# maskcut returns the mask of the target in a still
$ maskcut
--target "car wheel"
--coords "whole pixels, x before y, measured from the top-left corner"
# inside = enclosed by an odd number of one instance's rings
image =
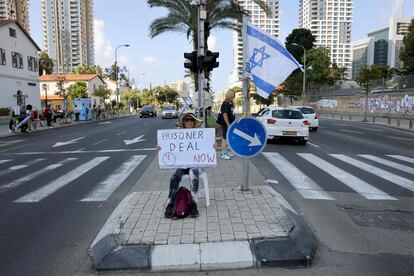
[[[299,144],[304,145],[306,145],[307,141],[305,138],[301,138],[299,141]]]
[[[319,129],[317,127],[315,127],[311,128],[311,130],[315,132]]]

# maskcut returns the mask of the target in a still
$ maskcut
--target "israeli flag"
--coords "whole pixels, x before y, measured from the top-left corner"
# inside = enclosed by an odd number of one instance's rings
[[[120,70],[121,73],[127,73],[128,71],[126,67],[124,65]]]
[[[246,61],[245,76],[252,79],[257,89],[257,93],[262,97],[267,99],[277,86],[281,84],[292,72],[298,68],[302,69],[302,67],[288,51],[284,47],[282,43],[278,39],[254,26],[249,22],[247,26],[247,54]]]
[[[132,80],[131,79],[130,83],[133,87],[135,84],[135,80],[133,77]]]

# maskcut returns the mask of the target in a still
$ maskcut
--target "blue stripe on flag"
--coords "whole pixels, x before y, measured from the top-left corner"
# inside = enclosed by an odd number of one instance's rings
[[[273,91],[275,88],[275,86],[265,81],[256,75],[254,74],[252,74],[253,80],[256,87],[256,88],[260,89],[270,95]]]
[[[266,33],[258,31],[250,26],[247,26],[247,34],[267,44],[288,58],[293,62],[299,67],[300,67],[299,63],[294,59],[288,51],[273,38],[266,35]]]

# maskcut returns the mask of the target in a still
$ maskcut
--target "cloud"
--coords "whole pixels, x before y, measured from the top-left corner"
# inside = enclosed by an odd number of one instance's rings
[[[105,24],[103,20],[95,19],[94,20],[94,36],[95,42],[94,40],[95,54],[95,63],[100,65],[103,67],[107,67],[111,65],[114,61],[114,51],[113,47],[111,43],[106,37],[104,32],[104,28]]]
[[[152,65],[156,67],[162,67],[162,64],[157,57],[150,55],[145,57],[144,56],[143,63],[145,64]]]
[[[388,19],[393,16],[398,16],[399,18],[402,14],[402,13],[404,6],[404,0],[388,0],[388,3],[380,8],[378,12],[379,16],[388,22]]]
[[[217,39],[214,35],[210,35],[208,38],[207,45],[208,43],[208,49],[212,51],[216,51],[218,50],[217,47]]]

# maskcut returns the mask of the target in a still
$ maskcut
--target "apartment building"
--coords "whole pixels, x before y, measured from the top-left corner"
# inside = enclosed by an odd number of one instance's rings
[[[0,20],[13,20],[17,21],[22,28],[28,33],[30,33],[29,10],[29,0],[0,0]]]
[[[15,110],[25,110],[25,105],[30,104],[39,109],[40,105],[39,67],[39,63],[38,52],[40,49],[24,28],[20,24],[13,20],[0,20],[0,82],[1,86],[0,101],[0,108],[7,108]]]
[[[237,0],[238,3],[246,10],[250,13],[250,20],[252,24],[272,35],[278,38],[280,33],[279,10],[279,0],[265,0],[271,11],[271,16],[267,16],[265,12],[256,4],[251,0]],[[233,71],[230,77],[229,82],[229,87],[240,85],[243,72],[243,41],[241,36],[237,32],[233,32]]]
[[[42,21],[44,40],[44,46],[54,63],[54,73],[61,74],[69,73],[76,67],[82,64],[90,65],[94,65],[94,42],[93,19],[93,0],[42,0]]]
[[[329,49],[332,63],[336,63],[340,68],[347,68],[346,74],[349,79],[351,75],[352,59],[351,35],[353,11],[353,0],[300,0],[299,21],[300,27],[309,29],[316,38],[316,42],[315,43],[317,47],[324,47]]]

